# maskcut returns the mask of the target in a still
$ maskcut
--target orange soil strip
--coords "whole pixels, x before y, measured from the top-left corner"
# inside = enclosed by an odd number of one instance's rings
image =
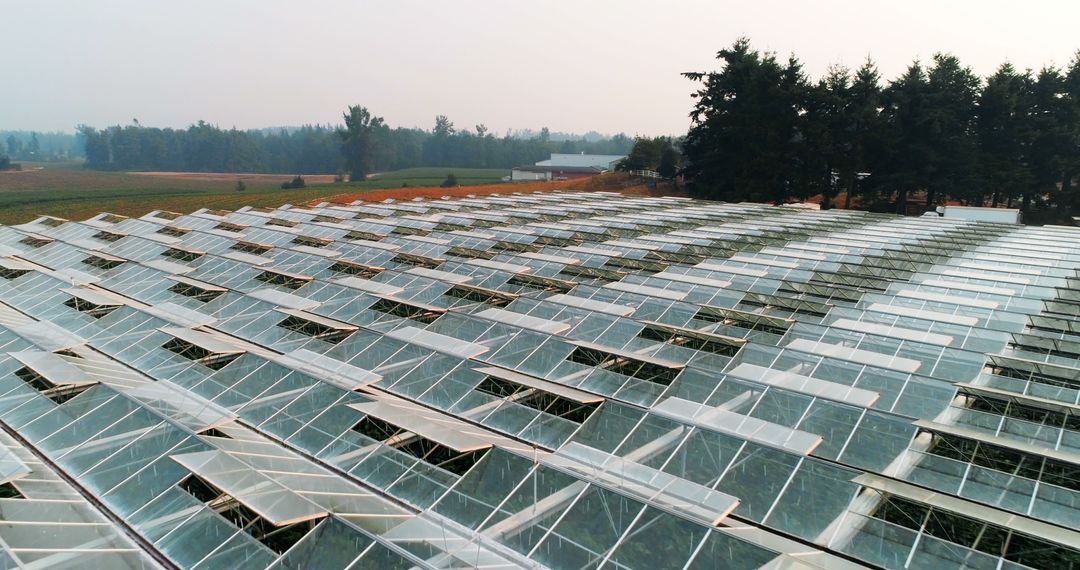
[[[624,177],[617,175],[603,175],[594,178],[544,182],[523,182],[454,187],[450,188],[434,187],[409,187],[375,190],[365,192],[336,195],[328,199],[331,203],[348,204],[357,200],[377,202],[389,199],[405,201],[417,198],[439,199],[444,196],[453,197],[464,197],[470,195],[483,195],[563,191],[607,191],[633,195],[650,195],[649,191],[643,183],[623,187]]]
[[[409,187],[375,190],[360,193],[344,194],[334,196],[329,200],[334,203],[347,204],[357,200],[376,202],[388,199],[403,200],[410,200],[416,198],[438,199],[444,196],[455,197],[463,197],[471,195],[511,194],[517,192],[552,191],[566,188],[563,182],[550,183],[518,183],[492,184],[446,188],[436,186],[428,187]]]

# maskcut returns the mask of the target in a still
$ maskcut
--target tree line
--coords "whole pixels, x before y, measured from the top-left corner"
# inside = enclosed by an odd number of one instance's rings
[[[77,135],[61,132],[13,131],[0,130],[0,158],[6,158],[12,161],[45,161],[68,160],[82,157],[82,144]]]
[[[554,140],[546,128],[528,138],[507,134],[499,138],[482,124],[471,129],[457,129],[447,117],[439,115],[432,130],[392,127],[362,106],[352,106],[345,112],[343,126],[310,125],[297,128],[252,130],[226,129],[201,121],[185,129],[158,128],[139,125],[116,126],[100,129],[83,125],[78,128],[78,136],[83,140],[87,167],[102,170],[136,170],[326,174],[349,173],[353,179],[362,180],[368,173],[420,166],[507,168],[544,159],[552,152],[622,154],[630,148],[632,140],[625,135]]]
[[[717,54],[721,70],[683,74],[699,84],[690,116],[692,124],[682,144],[684,171],[693,195],[714,199],[782,202],[820,195],[826,208],[843,192],[846,207],[854,196],[868,205],[905,212],[913,200],[925,208],[951,200],[973,205],[1053,208],[1064,217],[1080,199],[1076,174],[1080,171],[1080,51],[1065,70],[1048,66],[1036,72],[1002,64],[992,76],[981,79],[952,54],[936,54],[927,65],[915,60],[901,76],[885,83],[870,59],[854,71],[836,65],[817,81],[809,79],[795,55],[783,61],[754,49],[745,37]]]

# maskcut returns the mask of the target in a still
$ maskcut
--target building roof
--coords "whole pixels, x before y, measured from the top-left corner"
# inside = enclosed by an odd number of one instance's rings
[[[1080,412],[1080,230],[832,210],[818,211],[597,192],[515,194],[483,198],[237,210],[74,221],[44,218],[0,229],[0,561],[8,567],[237,568],[324,568],[567,567],[673,568],[1067,567],[1078,559]]]
[[[570,167],[585,167],[594,166],[609,169],[614,167],[615,163],[625,158],[627,155],[604,155],[582,154],[568,154],[552,153],[549,159],[537,162],[535,166]]]
[[[525,172],[541,172],[564,173],[585,173],[598,174],[606,171],[606,168],[595,166],[560,166],[540,165],[530,166],[526,165],[515,167],[513,170]]]

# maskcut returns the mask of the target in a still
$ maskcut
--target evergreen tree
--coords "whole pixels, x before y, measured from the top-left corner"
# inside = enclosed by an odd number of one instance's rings
[[[928,69],[917,61],[884,88],[874,64],[869,60],[853,74],[837,66],[815,83],[808,82],[794,56],[782,65],[773,55],[753,50],[744,38],[716,55],[722,65],[720,71],[683,74],[699,83],[691,113],[692,125],[683,144],[690,189],[696,196],[728,200],[774,201],[820,196],[826,208],[837,194],[846,191],[845,207],[855,195],[875,192],[894,203],[897,212],[907,212],[910,195],[925,192],[925,207],[951,200],[996,206],[1020,198],[1021,209],[1058,207],[1057,218],[1069,216],[1074,205],[1080,207],[1080,190],[1074,180],[1080,170],[1080,51],[1065,71],[1047,67],[1035,77],[1005,64],[984,82],[954,56],[936,53]],[[645,147],[637,144],[626,165],[639,163]]]
[[[344,116],[345,128],[337,130],[342,141],[341,151],[345,158],[346,167],[350,174],[350,181],[363,181],[372,170],[377,152],[378,140],[383,131],[385,126],[382,118],[373,116],[365,107],[355,105],[349,107]]]
[[[1033,93],[1034,80],[1029,72],[1018,73],[1012,65],[1006,63],[999,67],[996,73],[989,77],[979,96],[978,104],[977,135],[981,184],[975,194],[974,204],[983,205],[985,197],[982,188],[990,195],[990,205],[995,207],[1003,202],[1010,202],[1015,193],[1031,185],[1029,165],[1029,156],[1034,133],[1031,128]]]
[[[1029,162],[1030,185],[1023,191],[1021,209],[1027,213],[1033,200],[1041,202],[1045,197],[1068,204],[1059,194],[1059,185],[1062,181],[1073,150],[1071,137],[1072,125],[1070,104],[1066,96],[1066,78],[1058,68],[1048,67],[1040,71],[1034,84],[1031,114],[1031,127],[1034,131]]]
[[[962,65],[957,57],[947,54],[935,54],[927,79],[927,113],[930,143],[932,151],[926,189],[926,205],[930,206],[941,201],[947,196],[958,198],[969,198],[978,188],[975,126],[980,80],[969,68]]]
[[[797,169],[794,196],[801,199],[820,194],[823,198],[822,207],[829,208],[840,189],[838,171],[846,169],[847,153],[847,103],[849,96],[850,82],[849,71],[840,67],[834,67],[817,85],[806,85],[802,98],[805,111],[799,116],[796,152]]]
[[[660,176],[666,179],[674,179],[677,173],[679,160],[679,154],[673,145],[669,143],[661,152],[658,165],[656,170]]]
[[[721,71],[685,73],[687,77],[702,84],[692,96],[697,100],[690,115],[692,124],[683,145],[687,174],[692,180],[692,192],[699,197],[734,201],[747,200],[782,202],[788,198],[797,123],[801,108],[797,91],[805,82],[797,62],[792,58],[785,67],[771,54],[763,54],[751,49],[747,39],[741,37],[730,48],[719,51],[717,58],[723,63]]]
[[[1061,190],[1064,202],[1070,207],[1080,204],[1080,145],[1080,49],[1073,57],[1065,77],[1065,109],[1063,113],[1066,133],[1066,147]]]
[[[849,207],[851,198],[865,191],[864,185],[873,188],[875,181],[872,175],[885,156],[887,136],[886,125],[883,119],[883,92],[878,71],[873,62],[868,59],[855,73],[848,91],[847,120],[843,126],[848,130],[841,135],[841,150],[847,150],[847,160],[839,171],[840,182],[846,192],[844,208]]]
[[[906,213],[909,193],[928,187],[934,156],[928,93],[929,87],[927,76],[921,64],[915,61],[901,77],[891,83],[883,94],[883,119],[886,123],[886,136],[888,151],[878,164],[874,175],[878,188],[888,193],[896,193],[896,212]]]

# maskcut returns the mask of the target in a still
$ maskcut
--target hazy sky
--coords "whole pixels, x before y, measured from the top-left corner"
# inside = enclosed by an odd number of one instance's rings
[[[1007,59],[1019,68],[1067,64],[1080,45],[1080,1],[912,0],[687,1],[675,0],[454,1],[206,0],[0,0],[0,42],[6,55],[0,64],[0,129],[71,130],[79,123],[103,126],[139,120],[144,125],[183,127],[198,120],[240,128],[337,122],[348,104],[363,104],[393,125],[431,127],[435,114],[447,114],[460,129],[482,123],[495,130],[549,127],[553,131],[657,134],[685,132],[693,87],[679,72],[715,69],[714,53],[745,34],[756,46],[785,56],[794,51],[814,78],[835,62],[857,67],[868,54],[876,59],[885,78],[893,78],[916,57],[926,59],[938,51],[950,51],[983,76]]]

